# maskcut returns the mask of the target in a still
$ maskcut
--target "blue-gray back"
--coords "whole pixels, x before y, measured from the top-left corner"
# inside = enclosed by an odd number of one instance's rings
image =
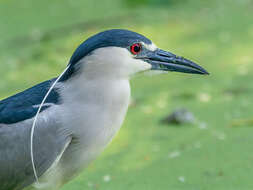
[[[5,99],[1,101],[0,102],[0,124],[11,124],[15,123],[31,118],[35,115],[38,110],[38,106],[42,101],[50,86],[55,79],[53,79],[41,83],[35,86],[17,94]],[[52,90],[45,103],[50,103],[59,104],[60,102],[59,95],[57,91],[56,90]],[[43,111],[49,107],[50,106],[43,106],[42,111]]]

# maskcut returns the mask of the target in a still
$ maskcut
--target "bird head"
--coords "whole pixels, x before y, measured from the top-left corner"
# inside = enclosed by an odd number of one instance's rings
[[[75,74],[85,73],[86,77],[128,77],[136,73],[152,70],[169,71],[197,74],[208,74],[207,71],[195,63],[189,60],[164,50],[158,48],[151,40],[140,34],[128,30],[116,29],[112,29],[97,34],[89,38],[85,41],[76,49],[69,62],[69,69],[63,77],[62,80],[66,80]]]

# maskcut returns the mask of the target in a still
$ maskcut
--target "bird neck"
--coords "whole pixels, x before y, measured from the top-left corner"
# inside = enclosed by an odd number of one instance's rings
[[[66,125],[71,133],[76,135],[80,141],[84,140],[84,145],[91,143],[92,145],[94,137],[101,138],[101,147],[107,144],[119,129],[124,119],[129,105],[130,99],[130,89],[129,80],[125,79],[121,79],[117,80],[103,78],[91,79],[80,79],[80,78],[65,83],[61,94],[63,103],[64,114],[63,119],[69,125]]]

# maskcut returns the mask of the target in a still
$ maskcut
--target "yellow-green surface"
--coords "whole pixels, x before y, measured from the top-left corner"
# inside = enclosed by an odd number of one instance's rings
[[[201,76],[172,73],[152,77],[142,76],[137,77],[131,81],[134,104],[130,107],[122,129],[118,135],[102,155],[95,161],[77,178],[62,188],[62,190],[96,189],[100,190],[158,190],[162,189],[181,190],[248,190],[253,189],[253,123],[253,53],[253,1],[249,0],[172,0],[168,1],[162,0],[121,0],[92,1],[74,0],[36,1],[0,0],[0,97],[4,98],[40,82],[58,75],[64,68],[77,45],[91,35],[105,29],[112,28],[127,28],[141,33],[152,39],[158,46],[198,62],[212,74],[206,77]],[[178,107],[184,107],[193,112],[198,120],[197,124],[180,126],[167,126],[160,123],[162,118]]]

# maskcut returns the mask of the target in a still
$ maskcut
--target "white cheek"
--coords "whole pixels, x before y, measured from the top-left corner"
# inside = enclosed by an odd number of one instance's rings
[[[151,64],[148,63],[142,60],[138,59],[134,59],[132,58],[128,64],[129,70],[131,74],[139,72],[144,71],[151,69]]]
[[[134,56],[128,50],[124,48],[110,47],[111,48],[106,48],[100,49],[100,56],[98,57],[102,57],[104,58],[103,60],[105,64],[113,70],[120,70],[122,73],[133,74],[138,72],[147,70],[151,68],[151,66],[150,64],[139,59],[135,59]]]
[[[127,77],[134,74],[143,71],[148,70],[152,67],[151,66],[150,64],[139,59],[135,59],[134,55],[131,54],[128,50],[124,48],[114,47],[108,47],[104,48],[101,48],[96,50],[88,57],[84,60],[83,61],[85,66],[84,67],[85,76],[91,75],[96,77],[100,76],[119,77]]]

